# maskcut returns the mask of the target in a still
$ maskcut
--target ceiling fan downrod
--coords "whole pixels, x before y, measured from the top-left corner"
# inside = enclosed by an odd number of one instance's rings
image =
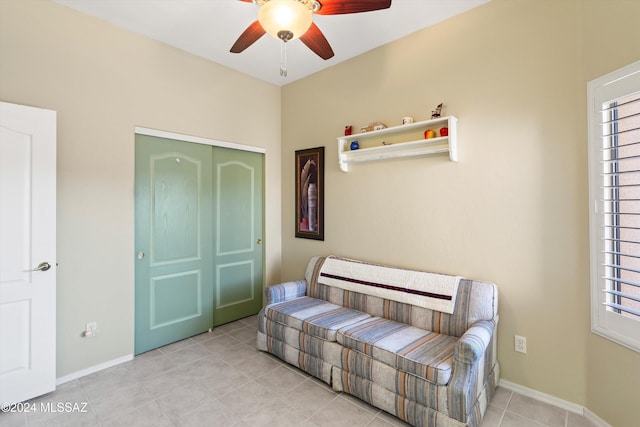
[[[282,40],[281,49],[280,75],[283,77],[287,77],[287,71],[286,60],[287,62],[286,53],[286,49],[287,41],[291,39],[291,35],[288,39],[286,36],[282,37],[281,38],[280,33],[282,33],[285,31],[281,31],[278,35],[281,40]]]

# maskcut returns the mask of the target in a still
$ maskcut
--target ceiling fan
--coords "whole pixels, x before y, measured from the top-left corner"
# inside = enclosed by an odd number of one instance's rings
[[[310,49],[324,60],[334,57],[334,53],[329,43],[322,32],[313,21],[312,14],[330,15],[358,13],[385,9],[391,7],[391,0],[238,0],[253,3],[261,6],[258,12],[258,19],[249,26],[240,36],[229,51],[233,53],[240,53],[250,46],[267,33],[285,42],[299,38]],[[286,66],[283,74],[282,68],[280,73],[286,76]]]

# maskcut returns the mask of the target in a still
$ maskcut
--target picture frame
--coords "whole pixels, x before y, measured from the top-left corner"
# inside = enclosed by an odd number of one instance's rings
[[[295,189],[296,193],[295,202],[295,237],[319,240],[324,240],[324,146],[295,151]]]

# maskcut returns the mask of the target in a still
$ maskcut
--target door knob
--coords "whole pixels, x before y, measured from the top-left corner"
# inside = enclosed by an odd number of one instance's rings
[[[259,245],[260,245],[262,241],[260,240],[262,239],[257,239],[256,243]]]
[[[144,252],[140,251],[139,253],[138,251],[137,258],[139,259],[143,259],[145,255]]]
[[[29,270],[25,270],[28,271],[46,271],[50,269],[51,267],[51,265],[47,262],[41,262],[36,268]]]

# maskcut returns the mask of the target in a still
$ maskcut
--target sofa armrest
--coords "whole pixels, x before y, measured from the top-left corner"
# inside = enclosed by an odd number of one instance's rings
[[[466,331],[456,344],[454,351],[454,361],[467,364],[474,364],[484,355],[488,347],[493,336],[495,327],[494,322],[485,320],[476,322],[473,326]]]
[[[306,295],[306,280],[300,280],[298,281],[286,282],[281,284],[269,286],[265,288],[265,301],[267,305],[292,299],[304,296]]]
[[[493,356],[493,340],[497,325],[494,321],[483,320],[477,322],[466,331],[456,344],[454,351],[453,373],[447,389],[449,404],[449,416],[464,423],[468,422],[468,416],[474,417],[470,412],[478,396],[477,395],[484,385],[491,373],[491,363]]]

